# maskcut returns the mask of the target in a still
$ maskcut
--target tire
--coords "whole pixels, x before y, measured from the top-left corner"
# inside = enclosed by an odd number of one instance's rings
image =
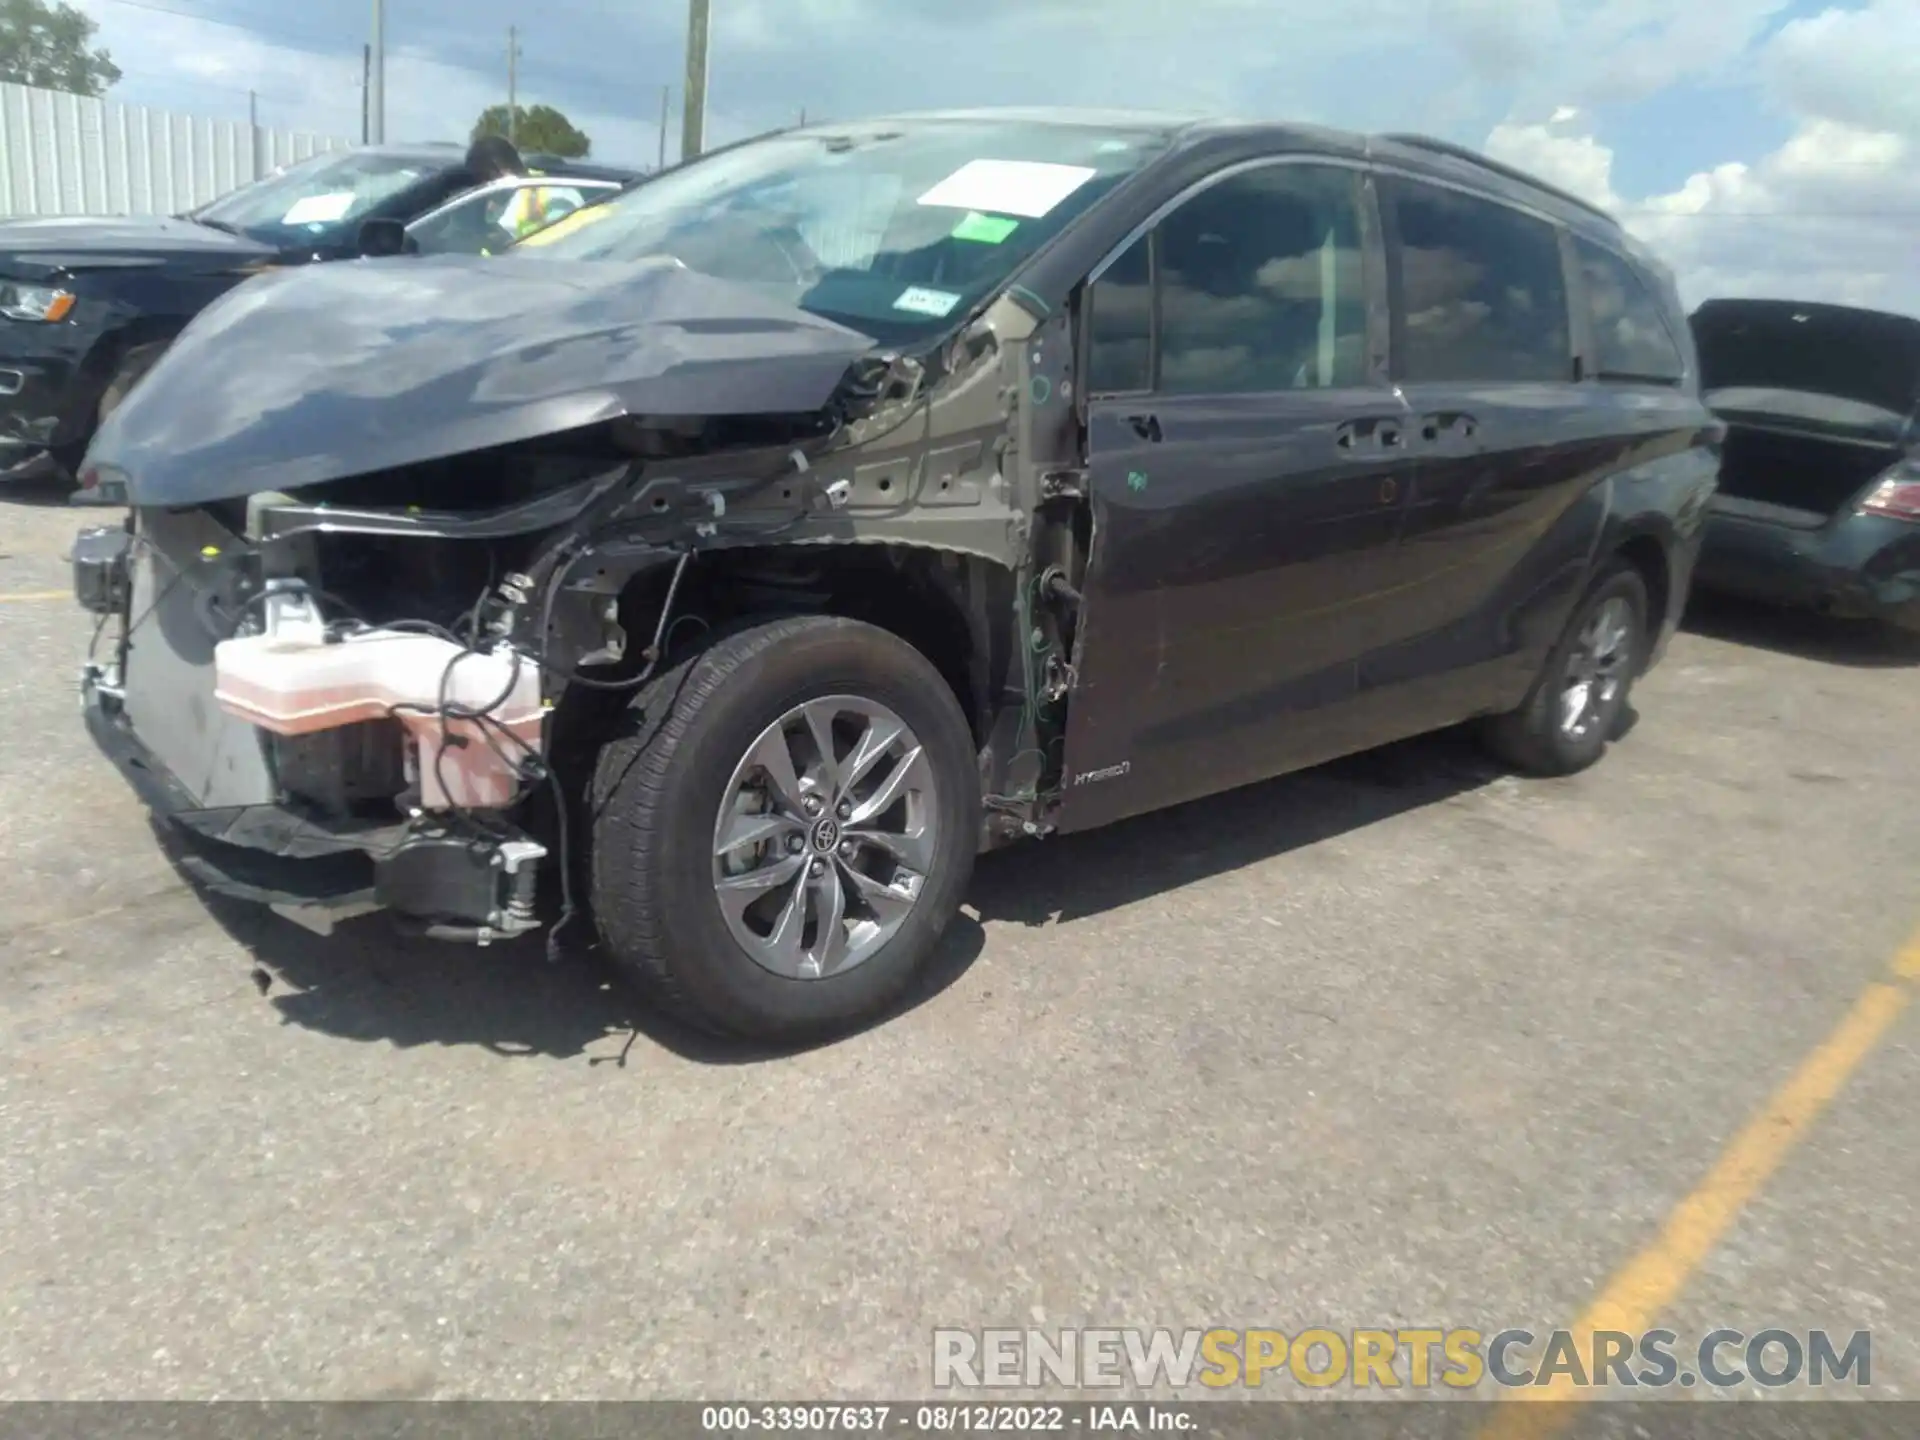
[[[775,620],[733,632],[654,679],[636,695],[628,713],[635,729],[601,748],[590,787],[590,895],[600,937],[618,966],[683,1020],[707,1031],[777,1044],[814,1043],[879,1019],[900,999],[937,946],[972,874],[982,820],[974,740],[950,687],[925,656],[885,630],[837,617],[803,616]],[[926,867],[903,917],[887,935],[883,917],[898,914],[898,894],[882,886],[885,909],[867,907],[848,867],[876,867],[883,879],[896,878],[890,851],[853,841],[853,821],[840,841],[858,856],[847,863],[818,817],[727,857],[779,869],[786,847],[801,845],[811,908],[836,884],[846,898],[847,936],[866,935],[864,957],[840,969],[831,959],[818,977],[778,973],[755,953],[791,961],[792,949],[750,950],[735,925],[767,924],[767,914],[727,917],[716,850],[723,802],[735,808],[739,773],[762,776],[753,793],[767,809],[800,816],[802,806],[774,800],[781,788],[747,758],[785,715],[807,702],[819,702],[809,716],[841,710],[840,725],[858,728],[853,702],[890,713],[917,741],[922,765],[907,770],[905,737],[870,772],[883,779],[899,768],[914,798],[871,818],[875,826],[891,815],[932,819],[933,835],[906,840]],[[797,720],[787,752],[805,786],[810,727]],[[817,907],[802,922],[815,950],[826,931]],[[791,826],[774,815],[753,815],[756,824]],[[778,905],[788,887],[755,904]],[[747,887],[725,887],[737,900]]]
[[[97,410],[97,421],[102,422],[122,403],[128,393],[166,350],[168,342],[159,341],[135,346],[127,351],[114,375],[103,392]]]
[[[86,453],[99,426],[124,399],[126,395],[166,348],[164,340],[134,347],[122,355],[118,366],[96,405],[93,423],[78,436],[55,445],[50,452],[67,485],[77,484]]]
[[[1482,729],[1482,741],[1493,755],[1522,772],[1540,776],[1566,776],[1585,770],[1600,760],[1627,714],[1631,688],[1648,654],[1648,594],[1644,580],[1629,563],[1615,562],[1600,573],[1576,609],[1523,704],[1513,712],[1489,718]],[[1605,611],[1611,620],[1624,616],[1625,634],[1620,638],[1618,660],[1608,671],[1618,682],[1606,698],[1588,691],[1592,708],[1579,727],[1568,725],[1562,699],[1584,671],[1596,621]]]

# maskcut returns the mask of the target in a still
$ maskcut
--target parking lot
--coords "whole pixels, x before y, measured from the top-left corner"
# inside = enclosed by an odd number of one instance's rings
[[[890,1024],[828,1049],[778,1058],[718,1049],[661,1028],[583,957],[548,967],[539,944],[482,950],[401,943],[369,920],[326,942],[276,920],[210,908],[164,862],[135,798],[91,748],[78,719],[74,677],[91,625],[66,598],[65,547],[82,516],[44,497],[0,498],[0,1392],[7,1397],[907,1397],[928,1394],[934,1326],[1532,1326],[1574,1323],[1690,1197],[1724,1228],[1653,1256],[1645,1325],[1871,1329],[1875,1396],[1919,1395],[1920,1013],[1867,1036],[1844,1027],[1863,991],[1892,975],[1920,920],[1920,653],[1807,619],[1711,607],[1638,691],[1639,724],[1596,771],[1561,783],[1504,777],[1452,736],[1423,741],[1113,829],[986,858],[930,994]],[[1806,1063],[1839,1092],[1777,1120],[1795,1144],[1753,1149],[1741,1130]],[[1747,1189],[1697,1190],[1730,1147]]]

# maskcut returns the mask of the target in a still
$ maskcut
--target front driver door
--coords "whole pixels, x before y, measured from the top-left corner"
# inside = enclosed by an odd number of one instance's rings
[[[1068,720],[1061,830],[1082,829],[1310,764],[1346,750],[1342,720],[1356,697],[1358,665],[1381,629],[1381,552],[1392,545],[1413,462],[1407,408],[1385,379],[1384,273],[1363,172],[1337,165],[1278,159],[1232,168],[1202,184],[1106,266],[1089,286],[1085,313],[1089,468],[1094,534]]]

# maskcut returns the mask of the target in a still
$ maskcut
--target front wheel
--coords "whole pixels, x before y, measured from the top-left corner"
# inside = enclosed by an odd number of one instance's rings
[[[157,341],[135,346],[127,351],[103,393],[97,409],[97,420],[103,422],[124,401],[127,395],[165,351],[169,342]]]
[[[1563,776],[1585,770],[1600,759],[1621,724],[1633,682],[1644,663],[1648,642],[1648,593],[1642,577],[1623,562],[1604,570],[1584,597],[1521,708],[1488,720],[1483,733],[1488,748],[1499,758],[1525,772],[1543,776]]]
[[[951,688],[921,653],[884,630],[836,617],[807,616],[765,623],[727,637],[647,684],[630,709],[635,731],[606,745],[592,785],[591,880],[596,922],[615,961],[700,1027],[776,1043],[820,1039],[877,1018],[903,993],[936,948],[970,877],[980,829],[980,790],[971,735]]]

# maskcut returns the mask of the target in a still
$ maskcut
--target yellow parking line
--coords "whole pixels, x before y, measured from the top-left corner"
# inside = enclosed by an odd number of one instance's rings
[[[50,601],[73,598],[71,590],[50,590],[46,591],[21,592],[10,594],[0,594],[0,603],[16,603]]]
[[[1618,1273],[1572,1327],[1576,1355],[1591,1356],[1596,1331],[1643,1333],[1671,1303],[1745,1206],[1822,1113],[1911,1002],[1914,982],[1920,980],[1920,934],[1918,930],[1895,957],[1887,978],[1869,984],[1839,1023],[1725,1148],[1702,1182],[1671,1212],[1657,1238]],[[1547,1384],[1502,1392],[1507,1402],[1560,1402],[1540,1411],[1529,1405],[1503,1404],[1481,1432],[1481,1440],[1549,1440],[1573,1421],[1569,1405],[1593,1393],[1558,1374]]]

